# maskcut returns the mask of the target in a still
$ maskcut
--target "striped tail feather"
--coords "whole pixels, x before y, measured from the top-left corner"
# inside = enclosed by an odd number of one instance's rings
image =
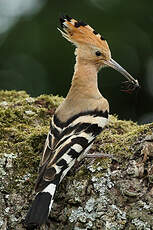
[[[55,194],[56,189],[56,185],[54,184],[49,184],[43,191],[38,193],[35,198],[33,202],[32,201],[32,205],[27,214],[25,218],[25,222],[24,222],[27,229],[31,229],[31,227],[34,227],[39,226],[46,223],[48,219],[48,216],[50,212],[53,202],[54,192]]]

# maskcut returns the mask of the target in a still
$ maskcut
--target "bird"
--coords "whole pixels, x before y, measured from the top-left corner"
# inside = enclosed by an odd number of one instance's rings
[[[66,15],[60,18],[61,29],[58,28],[63,37],[75,46],[75,50],[76,62],[74,68],[74,72],[70,88],[66,97],[56,110],[50,122],[50,128],[45,143],[41,161],[40,162],[38,176],[35,187],[36,196],[25,218],[25,224],[27,228],[38,226],[46,223],[48,219],[54,199],[55,193],[59,184],[76,162],[80,161],[85,156],[86,156],[95,139],[103,130],[108,123],[109,117],[109,104],[107,100],[100,92],[98,88],[97,75],[101,68],[108,66],[113,68],[121,73],[128,81],[132,86],[139,87],[138,81],[131,76],[128,72],[112,59],[110,50],[107,41],[89,25],[82,21],[77,20]]]

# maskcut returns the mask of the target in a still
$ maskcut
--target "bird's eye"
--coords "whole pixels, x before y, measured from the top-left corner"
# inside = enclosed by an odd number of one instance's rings
[[[96,56],[101,56],[103,54],[99,51],[96,51],[95,55],[96,53]]]

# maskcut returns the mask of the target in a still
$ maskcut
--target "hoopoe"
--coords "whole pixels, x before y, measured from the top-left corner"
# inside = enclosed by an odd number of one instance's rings
[[[64,38],[65,38],[76,46],[75,54],[76,56],[76,62],[71,87],[64,101],[57,109],[52,119],[49,133],[46,140],[42,158],[40,163],[39,172],[35,188],[37,194],[27,215],[25,220],[26,226],[35,226],[43,224],[47,221],[54,199],[54,195],[57,187],[67,173],[75,163],[77,161],[81,160],[83,156],[87,153],[96,137],[99,135],[108,122],[109,106],[108,102],[101,94],[98,88],[97,81],[97,73],[102,67],[109,66],[115,69],[125,76],[131,84],[137,87],[139,86],[138,81],[136,80],[116,62],[111,57],[111,53],[108,45],[105,39],[97,32],[84,22],[73,19],[70,17],[66,16],[60,19],[60,20],[63,31],[59,30]]]

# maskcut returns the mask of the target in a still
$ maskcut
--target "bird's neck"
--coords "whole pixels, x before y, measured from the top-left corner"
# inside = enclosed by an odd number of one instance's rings
[[[56,111],[56,114],[59,120],[63,122],[67,121],[69,118],[81,112],[96,110],[100,110],[104,111],[107,109],[108,111],[108,103],[106,99],[102,96],[98,89],[97,78],[98,69],[97,66],[93,65],[93,63],[85,61],[80,58],[76,57],[76,61],[74,73],[71,87],[64,101],[58,108]]]
[[[67,96],[69,97],[73,95],[71,94],[79,96],[87,97],[91,98],[91,97],[95,98],[99,98],[101,95],[98,88],[97,77],[98,70],[97,66],[93,64],[94,63],[82,59],[77,56],[76,58],[76,62],[74,70],[74,75],[73,75],[71,87]]]

